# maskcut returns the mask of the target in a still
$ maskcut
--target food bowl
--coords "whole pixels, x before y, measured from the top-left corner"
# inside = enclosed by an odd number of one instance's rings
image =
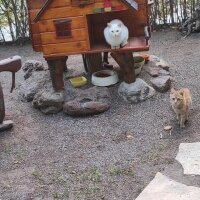
[[[81,76],[72,78],[69,79],[70,81],[74,88],[75,87],[79,87],[83,86],[87,84],[87,80],[84,76]]]
[[[96,72],[92,74],[92,78],[91,81],[93,85],[98,86],[108,86],[116,84],[119,80],[118,75],[115,71],[111,70],[102,70],[97,72]]]
[[[140,74],[141,71],[143,66],[144,66],[145,60],[143,56],[134,56],[133,59],[134,57],[134,61],[135,73],[136,75]]]

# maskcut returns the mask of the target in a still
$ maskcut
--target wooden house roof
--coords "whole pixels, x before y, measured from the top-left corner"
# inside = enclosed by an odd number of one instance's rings
[[[41,17],[47,9],[49,6],[53,1],[54,0],[46,0],[46,1],[42,7],[39,11],[34,20],[34,22],[38,22],[39,21]],[[121,0],[122,2],[126,4],[126,5],[132,9],[137,10],[138,10],[138,5],[136,1],[134,0]]]
[[[37,22],[43,14],[45,11],[53,1],[54,0],[46,0],[46,1],[42,7],[39,11],[34,20],[34,22]]]

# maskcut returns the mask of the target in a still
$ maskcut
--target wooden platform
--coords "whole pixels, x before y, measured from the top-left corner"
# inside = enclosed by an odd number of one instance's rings
[[[149,50],[149,44],[147,44],[145,37],[139,36],[141,37],[133,37],[129,38],[128,44],[122,48],[116,49],[111,49],[109,45],[107,44],[101,44],[103,43],[93,45],[91,48],[92,51],[95,52],[114,52],[118,51],[122,52],[126,51],[130,52],[147,51]]]
[[[78,54],[102,53],[100,52],[133,52],[148,51],[149,49],[149,43],[148,45],[144,36],[139,36],[141,37],[133,37],[129,38],[128,44],[122,48],[116,49],[111,49],[111,47],[106,43],[101,43],[101,41],[98,45],[98,43],[91,46],[91,49],[88,51],[83,51]],[[43,56],[47,59],[50,59],[66,57],[66,56],[71,55],[77,54],[72,52],[70,53],[64,53],[50,54],[46,56]]]

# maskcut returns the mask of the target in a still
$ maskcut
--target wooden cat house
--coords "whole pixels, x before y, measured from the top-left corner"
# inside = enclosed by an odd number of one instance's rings
[[[72,55],[79,54],[83,55],[84,64],[91,73],[102,68],[102,52],[111,52],[112,56],[121,67],[124,74],[124,80],[129,83],[134,82],[135,81],[134,64],[132,52],[149,50],[149,45],[148,41],[149,37],[149,22],[148,5],[147,0],[64,0],[27,0],[29,18],[30,30],[32,41],[33,49],[38,52],[43,52],[44,57],[48,63],[52,79],[54,89],[59,90],[63,88],[62,74],[66,65],[67,56]],[[103,30],[112,19],[120,19],[129,28],[129,40],[127,45],[122,48],[114,50],[107,44],[104,38]]]

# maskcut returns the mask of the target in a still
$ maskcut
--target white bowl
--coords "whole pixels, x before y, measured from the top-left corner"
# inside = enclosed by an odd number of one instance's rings
[[[91,80],[93,85],[98,86],[108,86],[116,84],[119,80],[118,76],[116,72],[112,70],[102,70],[97,72],[96,72],[92,74],[92,80]]]

